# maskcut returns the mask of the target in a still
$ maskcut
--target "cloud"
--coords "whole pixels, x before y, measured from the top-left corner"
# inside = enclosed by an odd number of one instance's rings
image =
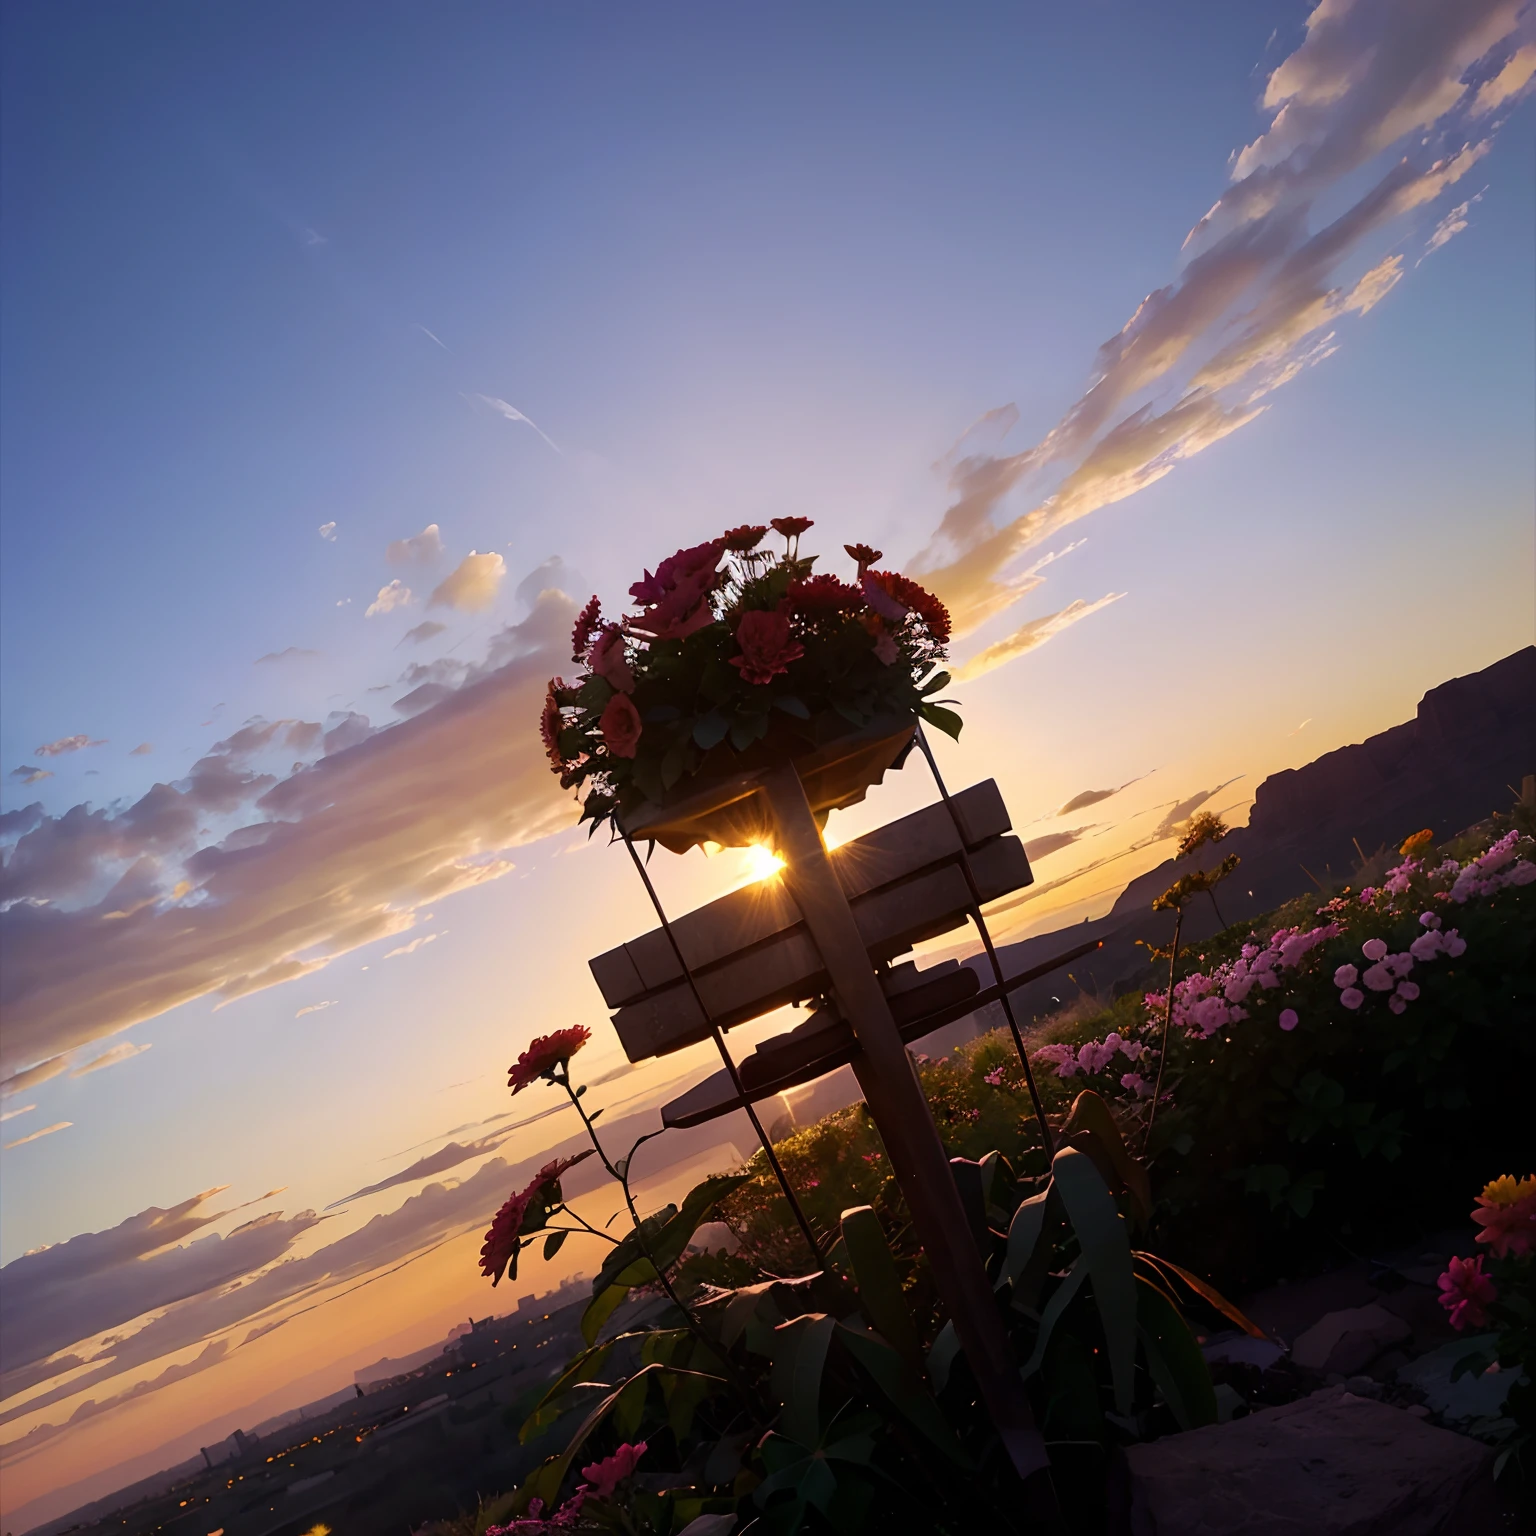
[[[477,1140],[466,1143],[451,1141],[437,1151],[422,1158],[390,1177],[353,1192],[331,1203],[326,1209],[332,1209],[404,1184],[431,1177],[494,1150],[514,1131],[516,1127],[508,1127],[501,1131]]]
[[[1470,108],[1473,117],[1484,116],[1511,101],[1524,92],[1536,74],[1536,43],[1527,43],[1513,54],[1498,73],[1479,88]]]
[[[128,755],[135,756],[144,756],[152,754],[154,749],[151,743],[147,742],[143,742],[131,750]]]
[[[319,1012],[339,1004],[339,1000],[327,1000],[302,1007],[294,1015],[295,1019]]]
[[[329,521],[319,526],[318,533],[320,538],[328,542],[335,542],[337,534],[337,525],[335,521]]]
[[[914,566],[951,609],[957,635],[966,635],[1008,609],[1041,583],[1037,568],[1013,574],[1021,556],[1067,524],[1136,493],[1261,415],[1261,399],[1336,351],[1339,322],[1368,313],[1403,276],[1401,254],[1367,250],[1367,243],[1459,181],[1489,150],[1496,125],[1468,125],[1532,79],[1526,45],[1511,53],[1521,11],[1519,0],[1324,0],[1311,12],[1305,41],[1269,75],[1263,101],[1270,125],[1234,159],[1233,184],[1190,232],[1182,272],[1142,301],[1120,332],[1101,346],[1084,391],[1037,444],[1008,455],[999,450],[1017,416],[1007,408],[987,413],[942,461],[954,499]],[[968,664],[972,677],[1029,649],[1034,631],[1027,625]],[[1036,481],[1041,492],[1027,510],[999,523],[996,516],[1010,496]],[[1313,231],[1310,213],[1323,201],[1345,205],[1333,222]],[[1404,157],[1381,168],[1400,144]]]
[[[446,631],[448,625],[428,619],[407,631],[398,644],[421,644]]]
[[[0,1123],[4,1122],[35,1110],[37,1106],[35,1103],[0,1112]]]
[[[543,430],[527,416],[504,400],[477,393],[472,397],[503,416],[509,421],[528,425],[557,453],[564,453]]]
[[[1045,835],[1025,843],[1024,848],[1027,858],[1033,863],[1077,842],[1089,828],[1085,827]]]
[[[27,786],[53,776],[53,772],[33,765],[21,765],[10,771],[9,777]]]
[[[1183,825],[1194,812],[1225,788],[1238,781],[1235,777],[1206,790],[1200,791],[1172,806],[1151,835],[1151,840],[1156,841],[1182,834]]]
[[[279,652],[268,653],[258,658],[255,665],[302,660],[317,658],[321,653],[315,650],[290,646]]]
[[[429,565],[441,557],[444,548],[438,523],[430,523],[420,532],[412,536],[392,541],[386,548],[386,560],[392,564]]]
[[[413,322],[413,327],[425,335],[445,351],[451,351],[434,332],[418,322]]]
[[[417,938],[386,952],[383,958],[387,959],[414,953],[417,949],[433,942],[439,936],[435,932]]]
[[[65,755],[87,748],[107,744],[104,739],[93,739],[82,733],[63,738],[41,745],[35,749],[36,755],[46,757]]]
[[[1078,598],[1057,613],[1043,616],[1027,622],[1012,634],[986,648],[955,669],[954,678],[957,683],[972,680],[1043,644],[1072,625],[1124,597],[1125,593],[1111,593],[1091,603]]]
[[[1114,788],[1083,791],[1070,799],[1054,814],[1057,816],[1064,816],[1101,802],[1121,792],[1149,775],[1144,773]]]
[[[1468,216],[1471,206],[1482,200],[1483,192],[1479,192],[1450,209],[1439,221],[1426,242],[1423,254],[1415,265],[1420,264],[1427,255],[1439,249],[1449,242],[1453,237],[1467,228],[1469,221]]]
[[[111,1048],[101,1055],[94,1058],[70,1073],[71,1078],[79,1078],[91,1073],[111,1067],[131,1059],[151,1049],[151,1043],[138,1043],[125,1042]]]
[[[374,601],[365,611],[365,617],[386,614],[409,604],[412,599],[411,589],[403,584],[399,579],[394,579],[385,586],[380,588]]]
[[[60,1075],[66,1070],[67,1063],[63,1053],[50,1057],[24,1070],[16,1072],[0,1081],[0,1096],[12,1096]]]
[[[71,1126],[74,1122],[60,1121],[13,1141],[4,1144],[4,1150],[9,1150],[35,1141]]]
[[[462,684],[408,720],[377,730],[356,713],[334,718],[324,737],[325,755],[277,780],[246,765],[241,754],[278,749],[295,723],[261,722],[222,743],[178,786],[160,784],[124,810],[75,806],[59,817],[42,816],[17,840],[0,879],[0,997],[8,1023],[0,1042],[0,1069],[18,1073],[3,1087],[14,1092],[63,1068],[52,1060],[199,996],[239,997],[323,967],[338,956],[411,927],[414,912],[459,889],[497,878],[512,869],[505,851],[573,824],[576,809],[549,772],[535,730],[505,730],[499,722],[536,719],[548,677],[567,659],[575,605],[563,591],[545,590],[527,618],[496,633],[485,659]],[[234,830],[212,841],[198,835],[220,796]]]
[[[1298,734],[1312,722],[1313,717],[1308,717],[1301,722],[1291,731],[1287,733],[1287,737],[1292,737]]]
[[[468,612],[484,611],[492,606],[506,572],[505,562],[499,553],[471,551],[454,571],[433,590],[428,606],[445,606]]]

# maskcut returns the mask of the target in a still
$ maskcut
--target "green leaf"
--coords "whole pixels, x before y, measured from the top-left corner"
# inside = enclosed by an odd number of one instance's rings
[[[744,1175],[713,1175],[695,1187],[685,1197],[682,1207],[674,1211],[665,1225],[649,1244],[656,1265],[664,1270],[680,1257],[698,1228],[719,1202],[747,1182],[750,1176]]]
[[[731,725],[729,718],[718,709],[696,719],[693,729],[693,741],[702,749],[708,751],[723,741]]]
[[[768,726],[768,717],[766,713],[739,716],[730,726],[729,737],[731,744],[737,751],[741,751],[767,734]]]
[[[919,690],[920,695],[925,698],[947,687],[951,681],[951,674],[947,671],[940,671],[923,684]]]
[[[1016,1281],[1033,1255],[1045,1225],[1047,1206],[1051,1191],[1048,1189],[1020,1203],[1010,1224],[1003,1267],[997,1283],[998,1288]]]
[[[840,1230],[864,1310],[874,1327],[915,1371],[921,1360],[920,1342],[883,1229],[873,1209],[866,1205],[843,1211]]]
[[[1181,1429],[1188,1430],[1217,1422],[1218,1410],[1207,1363],[1185,1319],[1158,1288],[1138,1276],[1137,1291],[1137,1333],[1143,1345],[1151,1375],[1168,1402]]]
[[[893,1348],[876,1336],[839,1322],[836,1337],[897,1409],[940,1450],[958,1465],[968,1467],[974,1465],[961,1446],[936,1400],[923,1386],[907,1361]]]
[[[1100,1173],[1086,1154],[1066,1147],[1053,1160],[1053,1183],[1058,1190],[1083,1252],[1105,1336],[1117,1411],[1123,1415],[1130,1412],[1134,1377],[1137,1293],[1127,1225]]]
[[[651,1378],[643,1373],[633,1377],[622,1386],[614,1400],[612,1414],[615,1429],[621,1440],[630,1440],[637,1432],[643,1418]]]
[[[1080,1255],[1062,1281],[1053,1292],[1042,1314],[1035,1346],[1029,1358],[1021,1369],[1021,1376],[1026,1379],[1039,1369],[1056,1325],[1081,1286],[1088,1273],[1086,1259]]]
[[[928,1376],[935,1392],[942,1392],[947,1384],[953,1364],[961,1349],[959,1337],[952,1321],[946,1321],[936,1337],[934,1343],[927,1356],[926,1365]]]
[[[946,708],[924,701],[918,705],[918,712],[922,719],[955,739],[959,738],[963,725],[963,720],[958,714]]]
[[[584,1350],[576,1356],[538,1401],[519,1433],[519,1440],[525,1444],[535,1431],[529,1428],[533,1421],[575,1385],[591,1381],[604,1366],[612,1352],[615,1340]],[[536,1427],[540,1430],[563,1410],[558,1410]]]
[[[807,1445],[815,1445],[820,1437],[819,1397],[827,1352],[836,1321],[828,1314],[804,1314],[788,1321],[774,1330],[774,1349],[770,1379],[770,1395],[784,1407],[782,1423],[786,1435]]]
[[[690,1431],[698,1408],[716,1388],[707,1375],[689,1374],[669,1378],[667,1400],[668,1425],[677,1443],[681,1445]]]
[[[628,1286],[610,1285],[595,1296],[583,1313],[580,1326],[583,1338],[590,1345],[613,1312],[621,1305],[628,1295]]]
[[[561,1229],[550,1233],[546,1238],[543,1247],[543,1256],[546,1261],[553,1258],[563,1244],[569,1234],[567,1230]]]
[[[774,707],[793,717],[801,719],[809,719],[811,715],[809,708],[797,695],[780,695],[774,699]]]

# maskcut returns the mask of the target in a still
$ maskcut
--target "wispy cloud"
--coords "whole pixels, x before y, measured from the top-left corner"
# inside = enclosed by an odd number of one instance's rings
[[[532,428],[555,452],[563,454],[563,450],[528,416],[504,400],[482,394],[465,397],[476,399],[511,422],[525,424]]]
[[[427,620],[407,631],[398,644],[402,645],[407,644],[419,645],[444,632],[448,626],[433,620]]]
[[[337,523],[333,521],[328,521],[319,526],[318,533],[321,539],[328,542],[335,542],[337,535]]]
[[[139,1043],[123,1042],[71,1071],[70,1077],[77,1078],[123,1063],[151,1049],[151,1042]]]
[[[322,1011],[339,1004],[339,1000],[327,1000],[302,1007],[296,1012],[294,1018],[299,1018]]]
[[[365,611],[365,617],[373,617],[390,613],[409,604],[412,599],[412,590],[398,579],[394,579],[385,586],[379,589],[375,599]]]
[[[1445,245],[1453,238],[1468,227],[1470,207],[1482,200],[1486,188],[1450,209],[1437,224],[1426,242],[1424,252],[1414,266],[1420,265],[1427,256]]]
[[[259,665],[305,660],[317,658],[321,653],[316,650],[290,646],[278,652],[270,652],[258,658],[254,664]]]
[[[1074,624],[1124,597],[1125,593],[1110,593],[1094,601],[1075,600],[1062,610],[1029,621],[1005,638],[987,647],[955,670],[954,677],[956,682],[970,681],[1043,644]]]
[[[459,565],[432,592],[428,606],[444,606],[467,612],[483,611],[493,606],[506,571],[504,559],[499,553],[471,551]]]
[[[417,534],[392,541],[386,548],[386,560],[392,564],[405,564],[426,565],[434,562],[441,557],[444,548],[438,523],[429,524]]]
[[[1308,717],[1301,722],[1291,731],[1287,733],[1287,737],[1294,737],[1312,723],[1313,717]]]
[[[144,756],[152,754],[153,750],[153,745],[148,742],[142,742],[130,751],[129,756]]]
[[[0,1112],[0,1123],[13,1119],[35,1110],[38,1106],[34,1103]]]
[[[9,1150],[33,1142],[70,1127],[73,1123],[69,1121],[59,1121],[23,1137],[4,1144],[4,1150]]]
[[[104,739],[94,739],[83,733],[58,739],[35,748],[35,754],[44,757],[51,757],[69,754],[88,748],[107,744]]]
[[[431,330],[418,322],[412,322],[413,327],[426,336],[438,346],[446,352],[451,351],[441,339]]]
[[[386,959],[412,954],[422,947],[433,942],[440,936],[436,933],[430,933],[419,937],[386,952],[382,958]]]
[[[34,765],[23,764],[10,771],[9,777],[20,782],[25,787],[53,776],[53,772]]]
[[[1233,184],[1192,229],[1180,275],[1142,301],[1120,332],[1100,348],[1087,388],[1037,444],[1008,455],[994,446],[1015,420],[1007,407],[988,413],[944,461],[955,498],[916,566],[950,607],[960,637],[992,621],[1040,583],[1037,575],[1015,571],[1025,553],[1076,520],[1134,494],[1257,418],[1273,391],[1335,352],[1339,323],[1368,313],[1402,278],[1403,256],[1367,247],[1455,184],[1487,153],[1498,125],[1487,114],[1529,88],[1536,65],[1522,36],[1531,16],[1510,0],[1357,0],[1345,6],[1326,0],[1312,11],[1303,43],[1269,75],[1262,101],[1269,127],[1234,157]],[[963,665],[957,675],[976,676],[1030,648],[1027,625]],[[1313,231],[1311,209],[1362,174],[1367,184],[1332,222]],[[1030,485],[1046,491],[1024,512],[997,523],[1004,502]]]

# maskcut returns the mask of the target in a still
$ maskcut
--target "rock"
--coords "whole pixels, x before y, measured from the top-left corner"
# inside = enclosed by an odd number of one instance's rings
[[[1271,1368],[1285,1353],[1283,1346],[1268,1339],[1257,1339],[1245,1334],[1236,1334],[1227,1338],[1213,1341],[1201,1347],[1207,1361],[1213,1363],[1224,1362],[1254,1366],[1262,1372]]]
[[[1325,1374],[1336,1373],[1344,1377],[1355,1375],[1386,1349],[1411,1337],[1412,1329],[1403,1319],[1379,1305],[1373,1304],[1328,1313],[1293,1342],[1291,1356],[1298,1366]]]
[[[1501,1413],[1505,1398],[1520,1372],[1491,1369],[1481,1373],[1470,1370],[1451,1380],[1456,1363],[1464,1357],[1491,1350],[1497,1344],[1497,1336],[1489,1334],[1460,1338],[1410,1362],[1398,1370],[1398,1380],[1422,1391],[1430,1409],[1446,1420],[1460,1422],[1496,1417]]]
[[[1424,1423],[1413,1415],[1333,1388],[1288,1405],[1127,1449],[1130,1536],[1409,1536],[1432,1536],[1455,1508],[1469,1484],[1487,1474],[1488,1450],[1474,1441]]]

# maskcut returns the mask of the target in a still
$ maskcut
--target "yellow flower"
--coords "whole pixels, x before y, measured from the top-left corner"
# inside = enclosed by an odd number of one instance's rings
[[[1536,1194],[1536,1176],[1529,1176],[1517,1182],[1511,1175],[1504,1175],[1490,1182],[1482,1192],[1481,1201],[1490,1206],[1501,1207],[1513,1206],[1526,1196]]]
[[[1402,857],[1409,859],[1415,858],[1429,849],[1433,843],[1433,833],[1431,829],[1425,828],[1410,836],[1401,846],[1399,851]]]

